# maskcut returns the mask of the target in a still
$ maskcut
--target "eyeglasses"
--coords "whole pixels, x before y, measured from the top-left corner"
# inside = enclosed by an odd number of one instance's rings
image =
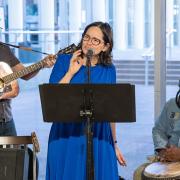
[[[84,40],[82,41],[89,41],[89,39],[91,43],[96,46],[102,43],[103,41],[98,39],[94,37],[92,38],[88,35],[85,34],[82,39]]]

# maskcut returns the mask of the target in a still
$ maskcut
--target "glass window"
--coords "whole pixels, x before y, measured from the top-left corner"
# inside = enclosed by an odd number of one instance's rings
[[[152,4],[151,0],[147,0],[143,2],[145,3],[144,7],[144,19],[145,17],[144,26],[145,30],[144,37],[144,44],[145,48],[147,48],[151,46],[152,42],[151,35],[152,23],[151,19],[153,14],[152,13]]]
[[[37,0],[26,0],[26,15],[29,16],[29,15],[32,16],[37,16],[38,14],[38,9]]]
[[[177,46],[179,45],[179,17],[180,19],[179,7],[180,1],[178,0],[174,0],[173,11],[173,28],[175,31],[174,30],[173,41],[174,45]]]
[[[167,33],[166,37],[167,42],[166,49],[166,65],[167,63],[166,72],[166,81],[167,87],[166,89],[167,95],[166,99],[169,100],[168,99],[176,96],[176,91],[177,93],[178,88],[180,69],[180,53],[179,55],[180,49],[180,35],[179,37],[180,29],[180,1],[178,0],[167,0],[167,5],[166,28]]]

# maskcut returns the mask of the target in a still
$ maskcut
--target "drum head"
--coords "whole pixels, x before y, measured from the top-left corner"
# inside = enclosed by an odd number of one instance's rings
[[[180,162],[172,162],[164,163],[160,162],[156,162],[154,163],[153,163],[146,167],[143,173],[144,176],[146,177],[150,177],[158,179],[165,178],[179,178],[180,176]]]

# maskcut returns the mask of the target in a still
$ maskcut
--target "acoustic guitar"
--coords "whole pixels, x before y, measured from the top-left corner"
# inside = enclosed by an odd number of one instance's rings
[[[47,59],[47,57],[44,58],[44,59],[36,63],[26,67],[23,69],[19,71],[13,72],[8,64],[4,62],[0,62],[0,95],[5,92],[10,91],[11,89],[10,83],[13,81],[26,75],[41,69],[45,67],[45,63]],[[63,49],[60,49],[55,55],[57,58],[57,55],[64,54],[70,54],[77,50],[78,47],[74,44],[71,44],[71,45]]]

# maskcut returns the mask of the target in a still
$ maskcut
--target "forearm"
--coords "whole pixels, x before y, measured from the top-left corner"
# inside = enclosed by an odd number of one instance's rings
[[[177,158],[178,161],[180,161],[180,147],[178,147]]]
[[[8,92],[3,93],[0,97],[0,99],[10,99],[16,97],[19,93],[19,87],[16,83],[12,85],[12,90]]]
[[[19,94],[18,93],[10,92],[6,93],[4,93],[1,97],[0,95],[0,99],[10,99],[15,97]]]
[[[36,70],[36,71],[26,75],[21,78],[21,79],[26,80],[28,80],[32,78],[37,75],[40,70]]]
[[[113,142],[116,143],[117,142],[116,133],[116,123],[110,123],[111,127],[112,134],[113,138]]]
[[[67,72],[63,78],[59,81],[60,84],[64,84],[62,83],[66,84],[69,83],[73,76],[70,72]]]
[[[38,70],[37,70],[26,75],[20,78],[24,80],[28,80],[32,78],[38,73],[40,69]],[[12,68],[13,72],[21,71],[25,69],[26,67],[21,63],[18,64],[13,67]]]
[[[168,144],[168,138],[166,134],[161,130],[156,128],[153,128],[153,129],[152,133],[153,131],[153,136],[154,148],[155,150],[160,149],[166,148]]]

